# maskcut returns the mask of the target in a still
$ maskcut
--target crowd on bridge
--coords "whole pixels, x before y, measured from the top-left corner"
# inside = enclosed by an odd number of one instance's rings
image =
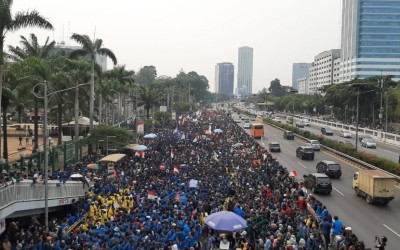
[[[114,165],[115,173],[109,175],[108,170],[88,170],[84,167],[96,160],[94,156],[89,156],[62,172],[56,178],[78,172],[85,175],[95,184],[88,190],[85,198],[75,202],[66,217],[50,219],[48,228],[42,226],[42,222],[35,216],[12,222],[5,233],[0,237],[3,249],[106,249],[119,250],[142,249],[211,249],[310,250],[319,249],[324,243],[324,234],[328,244],[332,234],[345,235],[343,243],[348,249],[364,249],[363,245],[351,231],[344,229],[339,219],[329,213],[327,208],[312,195],[295,177],[231,119],[228,113],[209,110],[203,110],[179,117],[177,122],[173,121],[155,130],[157,138],[149,140],[143,138],[141,142],[147,146],[147,150],[142,152],[132,152]],[[207,215],[224,210],[231,211],[247,220],[247,229],[235,232],[221,232],[213,230],[204,224]]]

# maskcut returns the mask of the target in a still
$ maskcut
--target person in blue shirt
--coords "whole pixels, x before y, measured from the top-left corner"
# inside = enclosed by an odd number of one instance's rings
[[[334,238],[336,235],[340,235],[342,234],[342,230],[343,224],[339,219],[338,216],[334,216],[334,222],[332,224],[332,230],[333,228],[332,232],[331,237],[332,235],[331,242],[333,242]]]
[[[323,235],[324,235],[326,242],[327,245],[329,245],[330,241],[330,233],[332,226],[331,222],[328,221],[328,217],[326,215],[320,225],[320,227]]]

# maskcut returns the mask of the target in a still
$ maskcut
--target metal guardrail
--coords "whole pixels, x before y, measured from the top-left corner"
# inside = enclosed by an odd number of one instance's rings
[[[345,154],[332,148],[328,147],[324,145],[321,145],[321,149],[322,148],[335,154],[345,158],[351,161],[359,164],[363,166],[364,167],[372,169],[379,170],[393,177],[399,182],[400,182],[400,176],[398,176],[394,174],[377,167],[373,165],[353,157]],[[308,142],[311,141],[307,138],[302,136],[295,133],[294,133],[296,137]],[[269,125],[274,127],[280,130],[285,131],[285,129],[270,123],[268,123]],[[266,123],[265,120],[264,123]]]

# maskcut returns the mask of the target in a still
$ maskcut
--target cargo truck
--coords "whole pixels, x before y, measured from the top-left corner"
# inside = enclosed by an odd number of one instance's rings
[[[358,196],[366,197],[365,198],[368,204],[375,203],[380,203],[386,205],[393,199],[394,199],[395,183],[396,182],[395,178],[379,170],[361,170],[355,173],[353,178],[353,182],[352,186]]]

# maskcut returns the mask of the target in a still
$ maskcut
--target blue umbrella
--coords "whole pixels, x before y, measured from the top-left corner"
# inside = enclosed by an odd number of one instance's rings
[[[214,133],[223,133],[223,130],[221,129],[214,129]]]
[[[143,151],[147,150],[147,147],[144,145],[140,145],[136,147],[135,150],[136,151]]]
[[[247,221],[240,216],[232,212],[228,211],[220,211],[222,212],[217,212],[210,215],[206,217],[206,222],[205,220],[206,225],[217,231],[230,232],[234,232],[243,230],[247,228]]]
[[[151,134],[146,134],[144,137],[144,138],[149,139],[153,139],[157,137],[157,135],[153,133],[149,133]]]

